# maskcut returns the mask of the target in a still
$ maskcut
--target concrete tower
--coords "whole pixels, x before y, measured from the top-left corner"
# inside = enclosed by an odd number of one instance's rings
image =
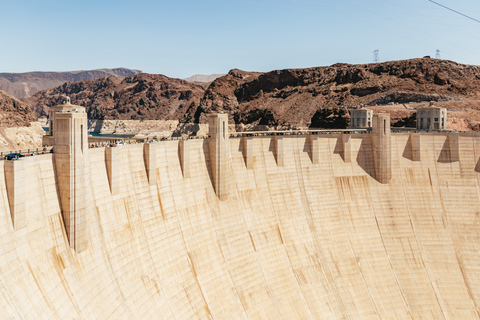
[[[391,180],[391,141],[390,118],[389,113],[373,114],[372,138],[372,142],[374,157],[375,175],[378,182],[385,184]]]
[[[220,200],[227,200],[229,193],[228,166],[229,166],[229,145],[228,122],[228,114],[211,114],[208,116],[209,128],[209,137],[210,135],[209,144],[210,156],[213,179],[215,192]]]
[[[61,209],[66,231],[70,245],[76,252],[80,252],[86,249],[88,241],[87,214],[88,208],[86,196],[89,185],[88,178],[89,169],[87,163],[88,146],[87,125],[87,115],[84,107],[71,105],[68,96],[62,105],[51,107],[49,111],[50,123],[49,135],[44,138],[44,143],[48,141],[54,148],[54,160],[56,173],[56,177],[59,189]]]
[[[429,107],[421,108],[417,108],[417,127],[416,125],[417,130],[442,130],[447,129],[447,108],[435,107],[432,101]]]
[[[350,111],[351,121],[350,128],[371,128],[372,124],[373,110],[361,108],[361,109],[352,110]]]

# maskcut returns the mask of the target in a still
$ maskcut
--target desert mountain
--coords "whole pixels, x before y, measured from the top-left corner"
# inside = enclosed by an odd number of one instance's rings
[[[91,118],[102,119],[159,119],[206,123],[206,113],[221,111],[228,112],[233,120],[237,123],[293,127],[321,127],[332,128],[345,127],[349,121],[348,111],[341,106],[350,106],[427,101],[446,101],[453,104],[455,108],[462,108],[462,101],[468,101],[469,114],[468,127],[475,128],[480,122],[480,103],[480,67],[443,60],[422,58],[381,63],[356,65],[340,64],[324,67],[277,70],[264,73],[242,71],[234,68],[228,74],[214,80],[207,88],[182,80],[169,78],[161,75],[140,74],[122,79],[111,77],[90,81],[67,83],[59,87],[41,92],[26,100],[40,116],[45,114],[45,108],[61,101],[63,96],[70,95],[73,103],[86,106]],[[413,110],[395,113],[393,120],[407,122]]]
[[[68,81],[72,82],[86,80],[92,80],[107,76],[127,77],[142,72],[139,70],[135,70],[123,68],[117,68],[113,69],[101,69],[85,71],[55,72],[37,72],[15,73],[0,73],[0,89],[18,98],[28,97],[39,91],[58,86]]]
[[[185,121],[196,121],[205,122],[207,113],[221,110],[229,112],[237,123],[256,123],[270,125],[301,126],[319,126],[328,127],[328,123],[323,123],[321,119],[327,117],[348,117],[345,108],[335,108],[339,106],[359,106],[363,104],[376,104],[403,103],[420,101],[480,99],[480,67],[460,64],[451,61],[423,58],[362,65],[336,64],[328,67],[278,70],[265,73],[254,73],[233,69],[227,75],[214,80],[206,91],[199,106],[186,112]]]
[[[5,92],[0,90],[0,128],[13,127],[26,127],[30,126],[30,122],[38,120],[35,114],[30,108],[27,104],[19,100]]]
[[[67,82],[60,86],[42,91],[24,100],[33,107],[38,116],[47,116],[47,108],[60,103],[65,96],[70,96],[72,103],[86,107],[89,119],[102,119],[139,120],[158,119],[175,120],[183,117],[187,109],[191,109],[199,103],[204,91],[202,87],[184,80],[169,78],[163,75],[156,75],[142,73],[122,78],[111,76],[93,80],[87,80],[75,82]]]

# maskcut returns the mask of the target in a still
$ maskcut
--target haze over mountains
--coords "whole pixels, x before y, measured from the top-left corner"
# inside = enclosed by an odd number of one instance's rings
[[[459,102],[480,100],[480,67],[443,60],[423,58],[371,64],[352,65],[338,64],[326,67],[277,70],[269,72],[250,72],[234,69],[227,74],[216,79],[206,88],[191,82],[159,75],[141,74],[128,76],[123,79],[112,77],[68,83],[40,92],[25,100],[39,116],[46,115],[45,108],[61,102],[64,95],[70,95],[73,104],[85,106],[90,117],[96,119],[121,119],[144,120],[151,119],[206,123],[206,113],[224,111],[237,123],[295,127],[313,126],[318,127],[337,127],[348,125],[348,111],[338,106],[359,106],[365,104],[380,104],[446,100]],[[480,115],[470,114],[468,121],[471,128],[480,123]],[[473,101],[468,107],[476,112],[480,109],[480,105]]]
[[[124,68],[115,68],[113,69],[102,69],[82,71],[56,72],[37,72],[15,73],[0,73],[0,89],[12,95],[17,98],[29,97],[39,91],[54,87],[62,84],[68,81],[72,82],[84,80],[92,80],[107,76],[111,76],[124,77],[143,72],[140,70],[136,70]]]
[[[183,79],[190,82],[209,82],[213,81],[218,78],[225,75],[226,74],[215,74],[207,75],[197,74],[190,77]]]

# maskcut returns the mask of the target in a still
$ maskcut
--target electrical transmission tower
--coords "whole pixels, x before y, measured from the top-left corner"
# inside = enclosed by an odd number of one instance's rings
[[[440,56],[440,50],[438,49],[436,50],[436,54],[435,58],[437,59],[441,59]]]
[[[377,48],[375,51],[374,49],[373,55],[374,53],[373,58],[373,63],[378,63],[379,61],[379,51]]]

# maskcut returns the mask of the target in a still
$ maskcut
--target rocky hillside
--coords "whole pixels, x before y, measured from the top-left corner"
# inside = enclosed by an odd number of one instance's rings
[[[35,122],[37,118],[28,105],[23,102],[0,90],[0,151],[4,151],[40,147],[42,142],[43,130],[39,122]]]
[[[30,97],[32,95],[42,90],[58,86],[68,81],[72,82],[86,80],[92,80],[107,76],[127,77],[142,72],[139,70],[135,70],[123,68],[116,68],[114,69],[101,69],[85,71],[57,72],[37,72],[15,73],[0,73],[0,89],[18,98]]]
[[[449,102],[480,101],[480,67],[456,63],[451,61],[425,58],[380,63],[356,65],[340,64],[324,67],[278,70],[264,73],[250,72],[234,69],[227,74],[214,80],[207,88],[181,80],[158,75],[141,74],[121,79],[110,77],[97,80],[68,83],[56,88],[43,91],[26,100],[34,108],[38,115],[44,115],[46,107],[60,102],[63,96],[70,95],[73,103],[86,106],[91,118],[100,119],[143,119],[176,120],[186,122],[207,123],[207,113],[220,111],[229,112],[232,121],[251,126],[260,125],[295,128],[300,127],[315,127],[338,128],[349,124],[349,115],[344,106],[400,104],[423,101],[447,101],[445,106],[449,107]],[[394,124],[410,123],[412,111],[392,113]],[[471,118],[466,126],[471,129],[480,128],[480,116]],[[471,112],[480,112],[480,104],[473,102],[468,104]],[[462,103],[455,107],[462,108]]]
[[[38,116],[46,116],[48,107],[61,103],[64,96],[70,96],[72,103],[86,107],[89,119],[110,120],[148,120],[152,119],[177,120],[183,117],[186,110],[198,105],[205,89],[200,86],[183,80],[169,78],[165,76],[141,73],[136,75],[129,76],[123,79],[111,76],[93,80],[73,82],[68,82],[58,87],[42,91],[25,100],[34,109]]]
[[[26,126],[30,126],[30,122],[38,120],[35,114],[30,108],[27,104],[15,98],[7,93],[0,90],[0,128]]]
[[[226,76],[216,79],[206,91],[199,105],[187,111],[184,121],[206,121],[206,113],[222,110],[229,112],[236,123],[253,123],[282,126],[308,126],[313,125],[336,126],[346,121],[318,121],[323,117],[338,118],[348,118],[348,113],[340,110],[339,106],[358,106],[364,104],[381,104],[436,100],[460,100],[480,98],[480,67],[459,64],[451,61],[423,58],[372,64],[357,65],[337,64],[332,66],[301,69],[278,70],[265,73],[254,73],[237,70],[231,70]]]

